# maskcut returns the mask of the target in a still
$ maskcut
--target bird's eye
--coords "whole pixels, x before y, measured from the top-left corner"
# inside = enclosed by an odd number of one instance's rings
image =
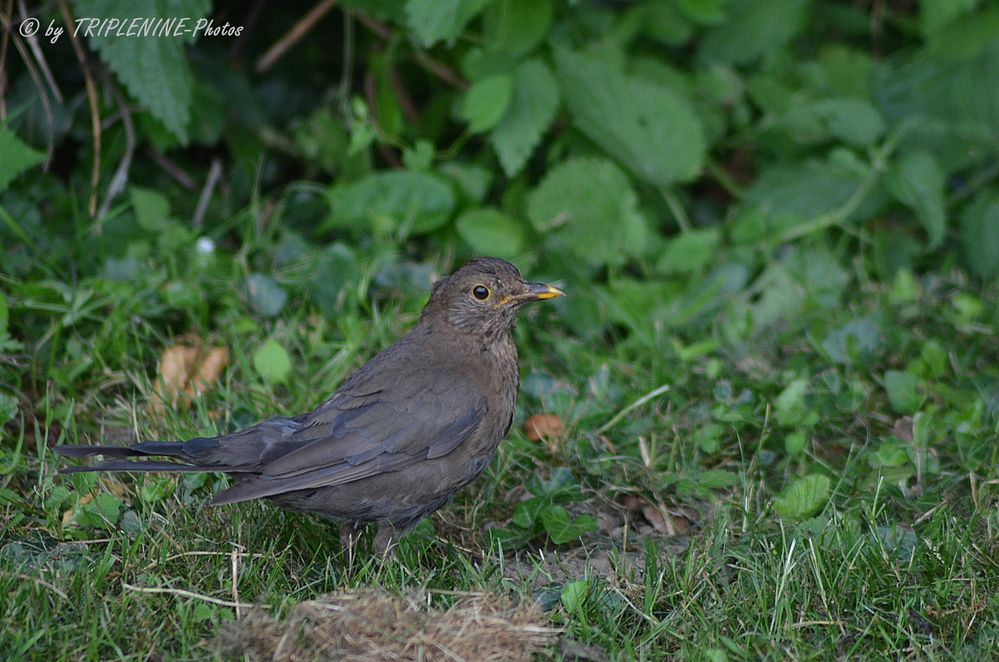
[[[486,286],[478,285],[472,288],[472,293],[475,298],[479,300],[483,300],[487,299],[490,295],[490,291]]]

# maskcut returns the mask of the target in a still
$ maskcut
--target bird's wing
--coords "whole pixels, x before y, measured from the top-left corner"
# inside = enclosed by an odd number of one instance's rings
[[[343,484],[387,472],[396,471],[417,462],[446,455],[468,438],[480,424],[487,411],[485,398],[469,380],[452,371],[438,373],[432,368],[418,377],[412,370],[402,369],[392,382],[370,379],[347,385],[315,411],[296,420],[296,428],[278,444],[269,445],[261,457],[258,471],[245,475],[241,483],[217,495],[212,503],[216,505],[264,497],[291,491]],[[373,383],[384,384],[376,388]]]

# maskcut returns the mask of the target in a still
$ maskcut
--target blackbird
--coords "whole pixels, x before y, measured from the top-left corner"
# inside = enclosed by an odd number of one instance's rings
[[[512,336],[516,312],[524,303],[563,296],[563,291],[550,285],[525,282],[516,267],[497,258],[477,258],[436,283],[414,329],[359,369],[328,399],[311,412],[293,417],[275,417],[233,434],[181,442],[147,441],[128,446],[59,446],[54,451],[69,458],[101,455],[108,459],[92,466],[65,468],[62,472],[221,472],[232,475],[234,485],[213,497],[211,506],[265,498],[284,508],[318,514],[341,523],[341,531],[349,544],[350,534],[371,521],[379,524],[373,548],[383,556],[420,520],[449,502],[454,494],[482,474],[512,424],[519,387],[518,355]],[[160,456],[166,460],[126,460]]]

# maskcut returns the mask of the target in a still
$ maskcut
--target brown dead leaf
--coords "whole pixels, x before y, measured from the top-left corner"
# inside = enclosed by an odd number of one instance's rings
[[[91,502],[94,498],[94,493],[83,495],[74,507],[64,512],[62,518],[62,526],[66,527],[72,524],[73,518],[78,508]]]
[[[550,414],[539,414],[529,417],[524,425],[524,433],[529,440],[534,441],[558,439],[564,436],[565,430],[563,422],[556,415]]]
[[[220,346],[210,348],[201,361],[197,373],[190,382],[185,390],[189,393],[193,392],[196,396],[202,394],[210,384],[218,380],[223,370],[228,364],[229,357],[227,348]]]
[[[193,398],[202,394],[217,380],[228,363],[228,350],[223,346],[204,348],[199,338],[195,338],[186,344],[178,344],[168,348],[163,352],[159,364],[159,373],[154,388],[155,397],[150,405],[156,411],[161,413],[167,405],[174,407],[180,404],[187,408]]]

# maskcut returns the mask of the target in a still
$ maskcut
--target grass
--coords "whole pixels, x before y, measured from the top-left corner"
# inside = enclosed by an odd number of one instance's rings
[[[844,285],[832,293],[806,282],[803,301],[773,288],[759,295],[720,295],[698,305],[682,328],[639,321],[641,333],[629,327],[627,311],[608,314],[619,321],[592,338],[570,330],[571,309],[540,309],[517,327],[524,380],[517,424],[488,473],[447,508],[408,537],[394,558],[383,563],[362,551],[346,556],[331,525],[255,503],[210,510],[204,503],[225,479],[203,476],[60,477],[49,447],[108,439],[182,438],[238,428],[262,418],[310,409],[355,367],[414,323],[421,294],[358,291],[334,323],[296,300],[274,321],[262,322],[230,295],[210,317],[195,306],[180,317],[150,308],[147,295],[163,284],[83,282],[54,310],[32,309],[21,283],[7,282],[11,308],[48,332],[34,343],[16,413],[3,429],[0,459],[0,649],[10,659],[201,659],[217,655],[218,628],[258,604],[280,618],[300,602],[338,591],[375,587],[400,595],[423,592],[434,605],[448,607],[463,593],[487,593],[540,603],[562,639],[546,656],[589,646],[612,659],[813,659],[852,658],[986,659],[999,647],[999,443],[999,345],[994,338],[999,305],[994,289],[974,289],[957,277],[930,273],[909,289],[857,279],[858,298]],[[219,383],[190,407],[150,409],[158,355],[181,333],[192,333],[229,347],[231,362]],[[254,351],[272,337],[293,356],[294,374],[286,383],[268,383],[254,367]],[[532,442],[520,430],[526,416],[554,412],[568,427],[564,439]],[[516,504],[554,506],[583,532],[560,545],[553,522]],[[567,284],[570,294],[586,298],[585,283]],[[779,319],[766,325],[756,322],[776,306]]]

